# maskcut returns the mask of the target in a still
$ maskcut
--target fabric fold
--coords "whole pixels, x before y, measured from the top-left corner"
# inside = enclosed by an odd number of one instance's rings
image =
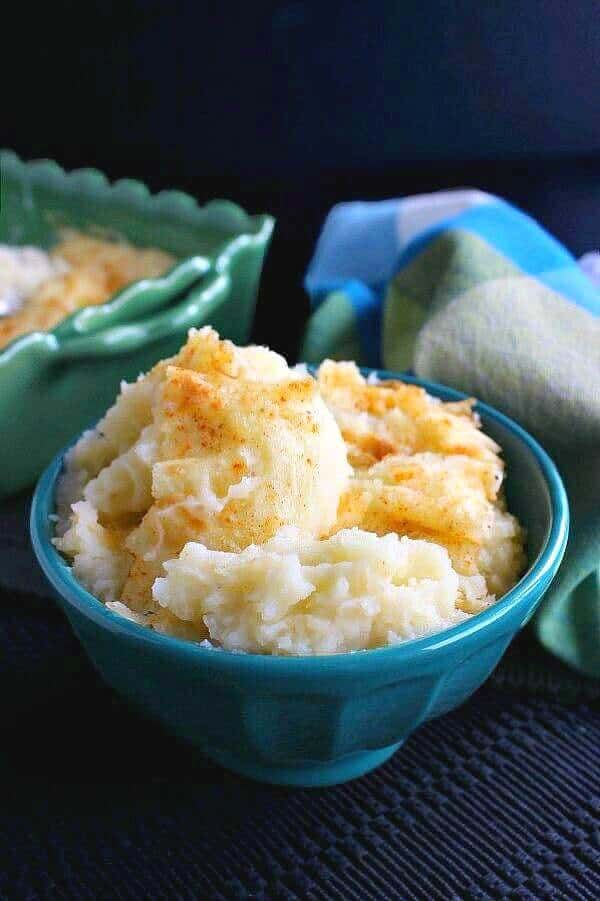
[[[566,482],[574,525],[564,563],[533,624],[540,641],[557,656],[589,675],[600,677],[600,292],[590,277],[589,257],[583,270],[563,246],[530,217],[503,200],[480,191],[465,189],[378,203],[338,205],[327,218],[304,283],[316,308],[306,328],[301,358],[314,364],[326,357],[338,359],[353,355],[363,365],[402,371],[412,369],[420,376],[449,385],[488,402],[515,419],[536,437],[557,461]],[[360,309],[352,298],[362,294],[371,300]]]

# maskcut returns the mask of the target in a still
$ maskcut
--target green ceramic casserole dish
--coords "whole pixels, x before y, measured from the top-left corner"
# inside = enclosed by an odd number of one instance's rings
[[[55,452],[107,408],[115,397],[121,380],[132,380],[159,360],[176,352],[190,327],[211,323],[222,335],[242,344],[248,342],[260,274],[274,219],[266,215],[250,216],[230,201],[214,200],[200,208],[191,196],[173,190],[152,195],[143,184],[127,179],[110,184],[104,175],[90,168],[67,173],[52,161],[23,162],[12,152],[0,150],[0,242],[16,245],[31,244],[47,249],[55,242],[58,228],[69,226],[83,231],[120,236],[139,246],[156,246],[175,255],[180,261],[164,276],[131,284],[103,305],[81,309],[48,332],[35,332],[19,337],[0,352],[0,497],[9,495],[31,483]]]

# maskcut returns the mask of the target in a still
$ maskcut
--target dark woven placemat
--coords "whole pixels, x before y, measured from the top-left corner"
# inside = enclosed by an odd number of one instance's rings
[[[12,593],[0,598],[0,682],[3,698],[0,738],[2,797],[0,804],[0,899],[189,899],[427,899],[548,898],[597,901],[600,896],[600,734],[599,685],[569,672],[524,635],[513,645],[489,683],[459,710],[420,729],[384,767],[353,783],[325,790],[294,790],[258,785],[227,773],[125,707],[93,674],[57,608],[41,599]]]

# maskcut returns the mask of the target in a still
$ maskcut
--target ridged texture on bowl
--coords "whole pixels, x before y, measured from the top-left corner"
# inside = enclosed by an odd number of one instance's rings
[[[307,786],[329,784],[357,776],[381,763],[425,720],[443,714],[464,701],[490,674],[513,636],[531,617],[560,564],[566,543],[568,527],[568,507],[562,483],[551,461],[530,437],[499,414],[479,404],[485,430],[503,446],[508,468],[507,493],[510,508],[527,528],[530,569],[519,584],[495,605],[464,623],[433,636],[389,648],[323,657],[291,658],[236,654],[208,649],[157,634],[114,615],[77,584],[67,563],[50,544],[54,488],[63,463],[59,457],[40,479],[32,511],[32,537],[38,560],[58,593],[59,601],[89,656],[109,684],[175,734],[192,742],[214,759],[243,774],[274,782]],[[463,395],[410,378],[445,400],[457,399]]]
[[[66,173],[52,161],[23,162],[12,152],[0,151],[0,242],[51,246],[58,228],[65,225],[101,234],[117,234],[141,246],[159,246],[182,260],[162,277],[138,282],[124,289],[106,304],[79,310],[48,333],[35,332],[16,339],[0,353],[0,418],[4,428],[0,451],[0,497],[11,493],[31,482],[51,457],[72,436],[101,414],[114,399],[121,379],[131,380],[159,359],[173,354],[184,341],[188,327],[211,323],[224,335],[241,344],[247,340],[251,326],[260,271],[274,221],[268,216],[251,217],[230,201],[215,200],[201,207],[188,195],[174,190],[152,195],[143,184],[127,179],[111,184],[99,171],[87,169]]]

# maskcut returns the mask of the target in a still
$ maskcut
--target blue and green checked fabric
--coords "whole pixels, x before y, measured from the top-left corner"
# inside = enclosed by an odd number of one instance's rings
[[[487,401],[524,425],[553,454],[565,479],[571,507],[572,531],[565,561],[533,625],[542,643],[563,659],[588,674],[600,676],[600,290],[581,270],[572,255],[534,220],[505,201],[477,190],[460,190],[380,202],[339,204],[328,215],[304,282],[315,308],[305,331],[302,359],[315,364],[325,357],[357,360],[363,365],[402,371],[411,368],[420,376],[444,383]]]

